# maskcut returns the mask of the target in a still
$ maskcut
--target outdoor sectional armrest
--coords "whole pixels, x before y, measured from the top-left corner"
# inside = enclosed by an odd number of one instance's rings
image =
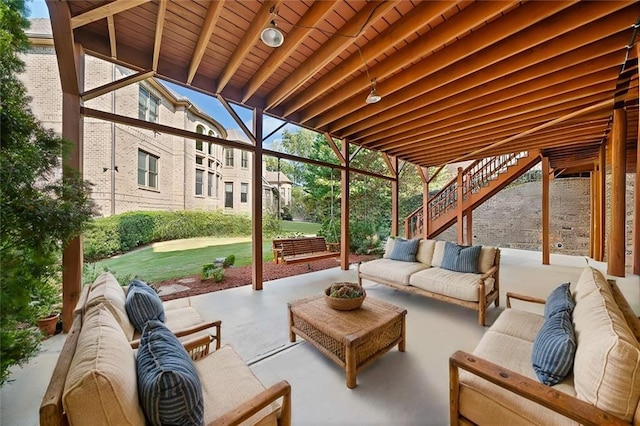
[[[630,424],[586,402],[554,389],[529,378],[471,354],[462,351],[458,351],[449,358],[450,396],[450,425],[458,425],[459,401],[459,369],[463,369],[496,385],[578,422],[585,425],[628,425]]]
[[[545,304],[547,300],[531,296],[518,294],[517,293],[507,292],[506,295],[506,307],[511,309],[511,299],[514,299],[532,303]]]
[[[211,340],[216,340],[216,349],[219,349],[221,344],[221,322],[222,321],[218,320],[213,322],[204,322],[200,324],[184,329],[172,332],[178,338],[182,337],[189,336],[189,335],[215,327],[215,334],[209,334],[208,337]],[[141,339],[137,339],[130,342],[131,347],[134,349],[138,348]]]
[[[280,426],[287,426],[291,425],[291,386],[287,381],[283,380],[276,383],[260,393],[229,411],[212,423],[212,426],[232,425],[236,425],[246,420],[259,411],[282,397],[282,403],[280,409],[280,414],[278,424]]]
[[[493,277],[496,272],[497,272],[498,268],[496,265],[494,265],[485,273],[481,275],[480,280],[484,282],[487,278]]]

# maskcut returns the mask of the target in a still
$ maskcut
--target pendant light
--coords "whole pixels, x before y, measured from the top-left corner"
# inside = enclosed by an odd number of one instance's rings
[[[275,20],[272,20],[268,26],[262,30],[260,37],[264,44],[268,46],[273,48],[278,47],[282,45],[284,41],[284,35],[277,27]]]

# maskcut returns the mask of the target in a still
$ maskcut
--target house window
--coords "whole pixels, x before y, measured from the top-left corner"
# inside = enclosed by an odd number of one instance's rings
[[[214,145],[213,143],[209,143],[209,147],[208,154],[213,156],[214,155],[215,155],[214,149]],[[217,137],[218,135],[214,132],[210,130],[209,129],[208,135],[213,137]]]
[[[248,183],[241,183],[241,187],[240,202],[243,203],[247,203],[248,195]]]
[[[158,184],[157,180],[158,174],[158,157],[141,150],[138,150],[138,185],[141,186],[156,189],[158,188]]]
[[[195,195],[199,195],[202,196],[203,194],[203,179],[204,171],[202,170],[196,169],[195,174]]]
[[[207,193],[209,197],[213,197],[214,196],[215,180],[216,178],[214,173],[209,172],[208,175],[208,180]]]
[[[144,120],[151,122],[158,122],[158,115],[160,100],[155,96],[151,94],[148,90],[141,86],[139,88],[139,119]]]
[[[233,167],[234,165],[234,152],[233,148],[228,148],[226,149],[225,150],[225,166]]]
[[[196,164],[201,165],[205,164],[204,163],[204,157],[196,156]]]
[[[196,140],[195,143],[195,147],[197,151],[204,152],[204,142],[201,140]],[[196,132],[200,134],[204,134],[204,127],[200,125],[199,124],[196,128]]]
[[[224,204],[225,208],[233,208],[233,183],[231,182],[225,182],[225,202]]]
[[[248,152],[243,150],[242,152],[241,150],[241,167],[244,168],[248,168]]]

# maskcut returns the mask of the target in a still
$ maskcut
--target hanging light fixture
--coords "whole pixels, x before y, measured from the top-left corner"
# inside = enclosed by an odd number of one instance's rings
[[[375,87],[376,85],[376,79],[374,78],[375,79],[371,79],[371,89],[366,99],[366,104],[371,104],[379,102],[382,98],[376,91]]]
[[[261,40],[268,46],[273,48],[278,47],[282,45],[284,41],[284,35],[277,27],[275,20],[270,21],[270,25],[263,29],[260,36]]]

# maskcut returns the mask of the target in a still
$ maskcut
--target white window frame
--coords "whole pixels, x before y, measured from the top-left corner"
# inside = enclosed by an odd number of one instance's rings
[[[138,186],[158,190],[158,174],[159,157],[141,149],[138,149]],[[144,156],[144,163],[141,169],[141,155]],[[155,166],[155,170],[151,169],[154,164]]]
[[[160,99],[151,93],[149,90],[142,86],[139,86],[139,113],[138,118],[146,121],[151,122],[158,123],[160,106]],[[155,111],[151,110],[154,106]]]

